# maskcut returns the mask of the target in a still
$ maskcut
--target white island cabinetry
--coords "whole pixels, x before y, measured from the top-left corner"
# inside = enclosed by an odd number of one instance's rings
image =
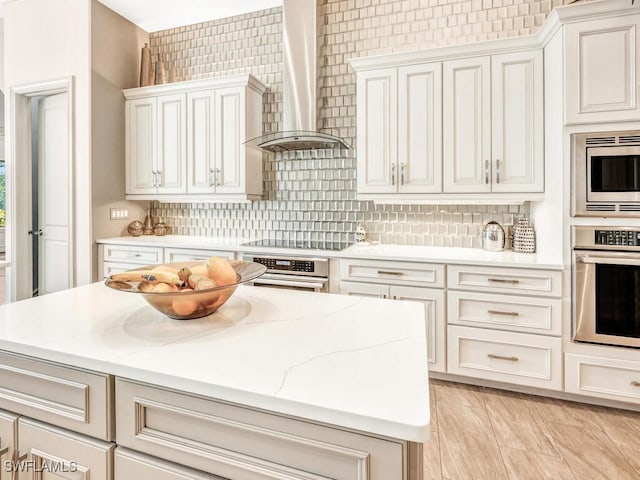
[[[100,480],[129,480],[133,478],[183,479],[304,480],[422,480],[422,444],[429,434],[429,402],[423,310],[413,303],[376,301],[329,294],[317,294],[242,286],[216,314],[184,322],[167,318],[148,305],[140,296],[119,292],[97,283],[0,307],[0,390],[0,447],[25,469],[18,479],[40,478],[34,472],[43,465],[58,469],[57,478],[90,478]],[[388,319],[403,318],[401,326]],[[295,314],[305,308],[305,317]]]

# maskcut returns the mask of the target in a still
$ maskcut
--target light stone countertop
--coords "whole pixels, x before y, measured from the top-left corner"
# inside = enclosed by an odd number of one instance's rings
[[[16,353],[284,414],[405,440],[423,442],[429,437],[429,401],[424,308],[420,303],[242,286],[218,312],[204,318],[184,321],[170,319],[153,309],[138,294],[112,290],[101,282],[0,306],[0,349]]]
[[[240,239],[175,235],[161,236],[117,237],[97,240],[97,243],[181,248],[214,249],[251,253],[255,252],[304,256],[316,255],[333,258],[349,258],[379,260],[416,261],[450,264],[481,265],[560,270],[564,269],[562,263],[539,254],[527,254],[510,251],[492,252],[474,248],[441,247],[398,245],[352,245],[341,251],[257,247],[253,246],[241,246],[248,239]]]

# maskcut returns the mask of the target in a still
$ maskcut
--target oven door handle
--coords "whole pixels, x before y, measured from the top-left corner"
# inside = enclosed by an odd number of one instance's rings
[[[310,281],[297,278],[300,280],[286,279],[282,278],[283,274],[277,277],[279,278],[267,277],[264,275],[252,281],[255,284],[266,285],[285,286],[298,287],[322,290],[327,282],[327,279],[314,279],[314,281]]]
[[[635,259],[631,258],[619,258],[599,256],[598,257],[592,256],[582,256],[576,256],[576,263],[589,264],[602,264],[619,265],[640,266],[640,258]]]

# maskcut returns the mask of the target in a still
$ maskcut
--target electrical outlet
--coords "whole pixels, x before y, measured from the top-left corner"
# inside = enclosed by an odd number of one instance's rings
[[[128,213],[128,209],[122,208],[111,208],[110,211],[110,219],[113,220],[117,220],[128,219],[129,217]]]

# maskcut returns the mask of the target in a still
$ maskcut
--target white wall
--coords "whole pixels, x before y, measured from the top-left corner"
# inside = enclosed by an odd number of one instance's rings
[[[73,77],[74,163],[74,178],[73,187],[74,209],[75,285],[87,284],[97,278],[95,236],[121,235],[121,225],[108,225],[113,228],[102,229],[98,221],[109,219],[103,215],[110,203],[123,199],[124,177],[123,170],[124,154],[123,141],[124,133],[121,88],[136,86],[137,68],[137,55],[146,37],[145,33],[93,0],[6,0],[5,5],[5,44],[12,46],[5,51],[5,85],[8,92],[11,87],[30,85],[62,78]],[[18,231],[15,238],[16,242],[26,241],[26,232]],[[19,215],[20,205],[12,205],[9,217]],[[10,105],[6,109],[7,127],[11,118]],[[133,205],[133,214],[139,216],[140,207]],[[11,260],[11,241],[7,257]],[[93,202],[97,203],[94,213]],[[96,94],[91,93],[95,86]]]
[[[123,235],[127,235],[126,227],[132,220],[144,218],[147,202],[125,202],[125,185],[124,100],[122,90],[126,88],[137,87],[139,81],[140,53],[144,43],[149,41],[149,34],[95,0],[91,1],[91,121],[92,193],[92,244],[97,239]],[[110,208],[128,208],[129,220],[110,220]],[[92,260],[93,272],[93,281],[103,277],[97,264],[97,246],[93,244]]]

